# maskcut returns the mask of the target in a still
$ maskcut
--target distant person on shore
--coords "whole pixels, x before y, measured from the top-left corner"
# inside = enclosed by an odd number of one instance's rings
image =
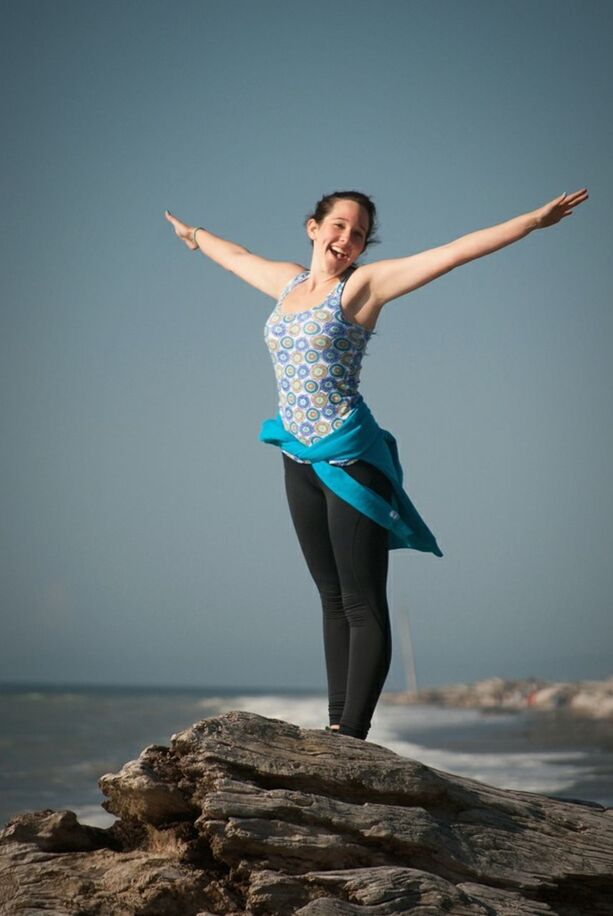
[[[540,208],[411,256],[356,264],[373,239],[376,223],[376,208],[369,196],[357,191],[339,191],[323,196],[305,222],[312,249],[310,265],[266,259],[199,226],[190,226],[165,210],[178,238],[192,251],[197,250],[277,302],[263,330],[278,384],[279,410],[275,418],[263,422],[260,439],[281,448],[289,510],[304,557],[321,598],[328,691],[329,730],[364,740],[391,664],[391,632],[386,593],[389,549],[406,547],[443,556],[433,535],[403,489],[403,477],[394,435],[379,427],[359,392],[360,365],[384,305],[475,259],[499,250],[537,230],[555,225],[588,197],[586,188],[569,195],[565,193]]]

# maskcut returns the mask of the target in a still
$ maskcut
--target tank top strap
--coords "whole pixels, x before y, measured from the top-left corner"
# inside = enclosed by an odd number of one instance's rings
[[[288,282],[281,292],[279,298],[277,302],[277,306],[281,305],[283,301],[292,289],[301,282],[309,275],[309,271],[302,271]]]
[[[347,270],[341,279],[337,287],[337,294],[339,301],[346,283],[349,278],[357,268],[352,264]]]

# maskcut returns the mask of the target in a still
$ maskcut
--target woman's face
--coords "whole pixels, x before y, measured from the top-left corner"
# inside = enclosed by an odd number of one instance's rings
[[[313,253],[315,261],[322,263],[327,273],[340,274],[357,259],[364,249],[368,229],[369,219],[367,211],[354,200],[341,199],[336,201],[331,211],[318,224],[314,219],[308,220],[307,233],[313,242]]]

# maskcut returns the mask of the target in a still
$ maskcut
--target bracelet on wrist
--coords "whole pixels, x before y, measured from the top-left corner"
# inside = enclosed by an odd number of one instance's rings
[[[199,230],[203,230],[203,227],[199,226],[193,229],[191,235],[191,240],[193,244],[197,245],[196,238],[196,234]]]

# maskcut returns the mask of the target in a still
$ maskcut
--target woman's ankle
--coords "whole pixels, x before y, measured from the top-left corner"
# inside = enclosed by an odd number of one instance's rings
[[[341,724],[337,730],[341,735],[345,735],[357,738],[362,740],[366,740],[366,734],[363,730],[359,730],[349,726]]]

